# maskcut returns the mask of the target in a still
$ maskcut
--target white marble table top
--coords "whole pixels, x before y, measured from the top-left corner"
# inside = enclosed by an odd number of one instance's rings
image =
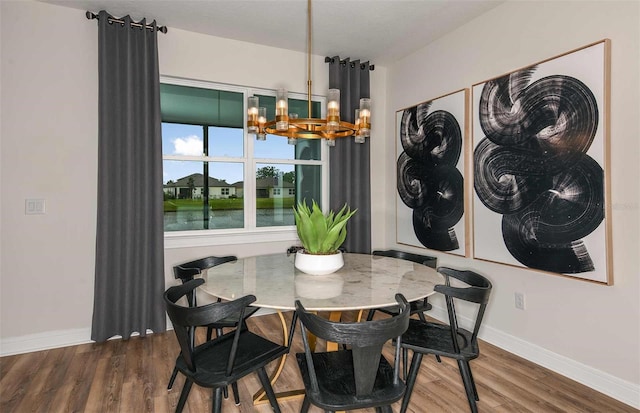
[[[405,260],[365,254],[344,254],[344,267],[337,272],[329,275],[321,276],[304,274],[294,267],[295,254],[287,255],[283,253],[279,254],[247,257],[209,269],[203,276],[206,282],[201,288],[208,293],[226,300],[232,300],[251,293],[256,296],[255,306],[280,310],[293,310],[295,300],[299,299],[308,310],[317,311],[342,311],[366,309],[395,305],[395,293],[402,293],[408,301],[414,301],[433,294],[435,285],[443,283],[443,277],[432,268]]]

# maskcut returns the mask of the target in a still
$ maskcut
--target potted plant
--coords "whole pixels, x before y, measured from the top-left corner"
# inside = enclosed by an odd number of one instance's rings
[[[352,211],[345,204],[337,214],[332,211],[325,215],[313,199],[311,209],[303,202],[299,202],[294,209],[294,214],[298,236],[304,249],[296,252],[295,265],[299,270],[309,274],[318,275],[329,274],[338,270],[344,265],[342,254],[338,249],[344,242],[347,234],[346,227],[347,222],[355,213],[357,209]]]

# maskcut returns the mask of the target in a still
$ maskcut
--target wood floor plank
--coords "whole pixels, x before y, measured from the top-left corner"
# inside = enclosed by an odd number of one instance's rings
[[[0,382],[4,377],[7,373],[17,361],[21,357],[18,355],[14,355],[12,356],[8,356],[0,358]]]
[[[87,400],[86,409],[92,412],[118,412],[120,405],[120,401],[122,389],[122,384],[124,380],[123,373],[123,365],[126,356],[122,355],[114,355],[105,357],[101,356],[97,363],[96,372]]]
[[[0,387],[2,390],[0,393],[0,411],[5,412],[17,411],[16,407],[26,399],[32,397],[26,392],[31,383],[39,373],[42,366],[42,362],[46,357],[48,351],[39,351],[22,355],[14,362],[10,370],[5,374],[0,382]]]
[[[49,412],[51,407],[51,403],[60,388],[60,383],[64,381],[68,366],[75,352],[72,347],[52,349],[48,351],[46,356],[42,363],[44,367],[38,372],[25,392],[34,396],[26,398],[15,408],[19,411],[40,412]]]
[[[97,352],[76,351],[67,368],[63,384],[51,403],[51,411],[58,412],[84,412],[88,396],[94,377],[96,371],[95,366],[97,360],[96,356]]]
[[[22,413],[28,411],[69,412],[136,412],[170,413],[174,411],[185,379],[179,374],[172,391],[166,389],[179,349],[173,331],[149,336],[69,347],[0,358],[0,412],[5,413]],[[478,404],[480,413],[591,413],[639,413],[635,409],[553,372],[482,341],[480,357],[470,363],[480,397]],[[424,357],[408,411],[414,413],[467,413],[469,409],[456,362],[448,359],[438,364],[433,356]],[[223,401],[223,413],[268,413],[272,411],[268,404],[253,406],[252,396],[261,386],[255,374],[238,381],[241,403],[235,406],[231,392],[228,399]],[[293,338],[292,348],[274,390],[279,391],[303,388],[294,353],[302,351],[301,337],[298,330]],[[250,318],[248,322],[250,328],[276,342],[282,339],[282,328],[279,318],[274,314]],[[198,413],[211,411],[211,390],[193,385],[183,413]],[[283,413],[298,413],[302,401],[301,398],[279,402]],[[387,358],[392,360],[394,347],[386,344],[384,351]],[[204,329],[198,329],[198,340],[204,340]],[[320,409],[312,406],[309,413],[322,413]],[[364,409],[358,413],[375,413],[375,409]],[[399,412],[400,402],[393,406],[393,412]],[[276,367],[273,362],[266,370],[270,372]],[[284,317],[288,323],[292,314],[287,313]]]
[[[496,391],[502,394],[509,399],[515,400],[524,407],[534,412],[544,412],[548,413],[557,412],[564,412],[560,408],[546,401],[543,394],[536,393],[531,391],[531,387],[535,385],[535,381],[528,382],[526,387],[521,387],[511,382],[500,375],[495,373],[484,366],[480,365],[475,365],[473,368],[474,379],[479,380],[480,376],[484,382],[489,382],[492,388]]]

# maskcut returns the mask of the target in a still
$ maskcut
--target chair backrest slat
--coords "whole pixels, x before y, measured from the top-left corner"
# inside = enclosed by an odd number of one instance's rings
[[[390,339],[399,339],[408,327],[410,312],[406,299],[400,294],[396,294],[396,298],[400,311],[399,315],[389,318],[371,321],[350,323],[329,321],[315,314],[307,312],[300,301],[296,301],[296,313],[300,321],[307,363],[312,389],[317,390],[317,382],[309,344],[305,334],[307,329],[317,337],[328,341],[351,346],[356,380],[356,395],[361,396],[369,395],[372,390],[383,346]],[[399,351],[396,355],[396,365],[399,365]],[[397,375],[397,369],[393,369]]]
[[[232,262],[237,260],[236,256],[209,256],[207,257],[187,262],[177,265],[173,267],[174,275],[175,279],[180,279],[184,282],[191,280],[197,275],[208,269],[228,262]]]
[[[177,265],[173,267],[174,277],[176,279],[180,279],[183,283],[192,280],[206,270],[224,263],[235,261],[237,260],[237,256],[207,256],[209,257],[202,258]],[[186,295],[190,307],[194,307],[198,306],[195,292],[192,292]]]
[[[437,257],[423,255],[396,250],[374,250],[371,255],[380,256],[384,256],[388,257],[401,259],[425,265],[433,268],[437,268]]]
[[[473,327],[471,330],[471,344],[476,345],[478,333],[481,325],[492,288],[491,282],[485,277],[472,271],[464,270],[457,270],[445,267],[438,267],[437,271],[445,276],[445,285],[436,285],[434,290],[444,295],[446,300],[450,327],[455,352],[460,353],[460,348],[458,339],[465,336],[461,333],[455,306],[455,299],[470,302],[478,305]],[[466,284],[466,286],[451,286],[451,280],[452,278]]]

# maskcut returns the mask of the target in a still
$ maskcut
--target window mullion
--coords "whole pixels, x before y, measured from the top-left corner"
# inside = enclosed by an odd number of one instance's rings
[[[245,228],[249,230],[255,230],[257,227],[257,218],[256,193],[255,180],[256,172],[255,162],[253,157],[254,151],[254,139],[252,139],[253,135],[249,135],[246,126],[247,112],[245,109],[244,114],[245,124],[244,131],[244,162],[244,212],[245,210],[244,216]],[[245,103],[248,97],[252,90],[248,90],[245,94]]]

